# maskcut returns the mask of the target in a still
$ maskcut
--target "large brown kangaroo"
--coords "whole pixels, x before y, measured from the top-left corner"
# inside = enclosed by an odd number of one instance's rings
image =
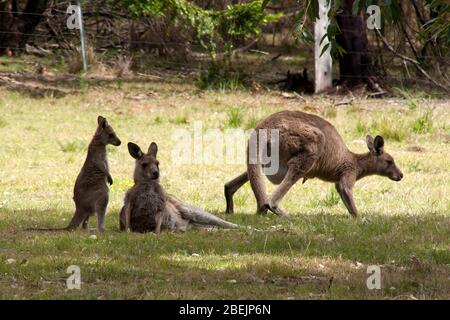
[[[216,226],[226,228],[237,228],[238,225],[228,222],[200,209],[182,202],[172,195],[166,193],[159,182],[159,162],[157,158],[158,147],[154,142],[149,146],[147,154],[143,153],[138,145],[130,142],[128,145],[129,153],[136,161],[134,173],[134,185],[126,194],[123,207],[120,213],[120,230],[123,231],[130,229],[135,232],[154,232],[158,234],[164,229],[170,230],[185,231],[193,227],[203,227]]]
[[[368,135],[366,140],[369,152],[364,154],[356,154],[350,151],[333,125],[318,116],[298,111],[281,111],[270,116],[257,125],[256,132],[261,129],[269,131],[273,129],[279,129],[279,169],[275,174],[266,176],[273,183],[279,185],[269,200],[266,192],[261,171],[264,167],[259,158],[252,163],[247,160],[247,171],[225,184],[226,213],[234,213],[233,195],[239,188],[249,180],[257,202],[257,213],[265,213],[269,210],[284,217],[286,213],[279,207],[279,203],[292,186],[302,177],[304,182],[308,179],[317,178],[326,181],[335,183],[336,189],[349,212],[352,216],[357,217],[357,209],[353,200],[352,189],[357,180],[370,175],[376,175],[385,176],[395,181],[400,181],[403,177],[403,173],[396,165],[392,156],[384,151],[384,140],[380,135],[374,139]],[[265,149],[269,148],[271,136],[269,133],[266,142],[258,141],[259,147]]]
[[[27,230],[46,231],[73,231],[82,224],[83,229],[87,229],[89,217],[95,213],[97,214],[97,228],[99,232],[105,232],[104,220],[109,199],[109,189],[106,183],[113,184],[113,180],[109,172],[109,168],[107,158],[106,147],[109,143],[115,146],[119,146],[121,142],[112,128],[104,117],[98,116],[98,126],[94,135],[89,145],[86,160],[75,182],[73,199],[75,203],[76,210],[72,219],[68,226],[64,228],[51,228],[29,229]]]

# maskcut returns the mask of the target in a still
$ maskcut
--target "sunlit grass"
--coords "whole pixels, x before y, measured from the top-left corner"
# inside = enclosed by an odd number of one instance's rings
[[[318,180],[311,180],[295,185],[280,204],[290,215],[289,221],[271,215],[255,216],[256,205],[249,183],[235,194],[235,215],[225,215],[224,184],[245,170],[245,164],[177,164],[171,156],[176,143],[172,136],[175,129],[183,128],[192,133],[192,123],[201,120],[204,129],[252,128],[267,115],[280,110],[302,110],[305,105],[315,103],[326,109],[332,102],[326,100],[301,102],[285,99],[274,93],[264,93],[207,91],[198,95],[195,86],[186,84],[134,83],[123,82],[119,91],[115,85],[100,87],[89,84],[80,94],[58,99],[34,99],[0,89],[0,282],[0,298],[75,298],[90,299],[123,298],[196,298],[200,299],[303,298],[321,299],[336,298],[395,298],[409,296],[420,298],[449,298],[450,226],[449,110],[447,101],[429,101],[429,108],[433,107],[432,130],[424,130],[427,121],[421,121],[416,130],[410,125],[424,116],[421,107],[411,108],[405,103],[394,105],[382,100],[355,100],[352,105],[327,109],[328,120],[335,125],[352,151],[366,152],[365,135],[386,134],[386,151],[392,154],[405,175],[404,181],[397,183],[381,177],[369,177],[357,183],[353,192],[361,218],[351,219],[332,185]],[[129,155],[125,145],[130,140],[146,148],[152,140],[158,142],[162,185],[171,193],[182,199],[236,223],[255,227],[261,231],[237,230],[190,231],[186,233],[140,234],[118,233],[118,215],[125,191],[131,186],[134,161]],[[105,234],[98,234],[93,230],[70,233],[42,233],[23,231],[27,227],[66,226],[75,210],[72,200],[73,184],[86,156],[86,148],[96,128],[96,118],[100,114],[107,118],[123,142],[122,146],[108,148],[110,165],[114,183],[111,187]],[[65,286],[66,270],[70,264],[80,265],[83,283],[81,291],[68,291]],[[383,290],[368,291],[365,283],[368,265],[381,265]],[[136,101],[127,97],[150,91],[158,93],[150,99]],[[267,184],[271,193],[276,187]],[[97,239],[89,238],[95,232]]]

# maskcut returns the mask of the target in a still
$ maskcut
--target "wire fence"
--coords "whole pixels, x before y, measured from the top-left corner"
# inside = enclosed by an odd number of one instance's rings
[[[102,51],[115,50],[122,55],[131,55],[135,56],[134,52],[140,52],[149,57],[161,59],[161,65],[167,68],[197,71],[204,69],[203,65],[208,59],[208,52],[199,42],[192,39],[173,40],[165,38],[155,30],[151,30],[146,22],[141,22],[137,27],[139,31],[139,37],[135,38],[130,34],[131,24],[137,23],[132,15],[121,13],[117,14],[111,11],[105,12],[100,12],[93,10],[83,10],[83,14],[86,20],[84,25],[88,47]],[[17,36],[26,37],[28,46],[11,46],[0,42],[0,49],[7,49],[22,53],[30,53],[30,46],[37,49],[42,55],[51,54],[54,50],[65,49],[78,50],[80,39],[79,29],[69,29],[66,24],[69,14],[57,8],[53,8],[41,14],[37,13],[15,12],[0,11],[4,14],[41,16],[42,21],[32,33],[23,33],[15,31],[0,30],[0,39],[10,36]],[[414,64],[406,62],[388,50],[372,42],[369,52],[349,51],[345,53],[356,56],[367,55],[379,71],[379,77],[384,80],[402,84],[415,83],[432,86],[432,82],[419,74]],[[277,63],[284,60],[285,47],[278,47],[265,44],[261,46],[257,43],[257,50],[253,54],[261,57],[257,61],[261,66],[260,70],[268,63]],[[445,69],[450,66],[450,57],[438,57],[434,55],[421,55],[421,59],[432,61],[440,59]],[[312,46],[306,46],[305,50],[310,54],[304,65],[298,66],[299,70],[306,66],[313,66],[313,51]],[[277,78],[276,74],[268,75],[253,73],[253,78],[260,80],[273,80]],[[280,71],[276,73],[281,76],[286,67],[279,63]],[[355,30],[346,30],[355,33],[360,32]],[[146,32],[150,34],[148,38],[144,37]],[[345,78],[359,77],[350,75]],[[291,62],[289,67],[293,67]],[[444,82],[449,80],[444,78]]]

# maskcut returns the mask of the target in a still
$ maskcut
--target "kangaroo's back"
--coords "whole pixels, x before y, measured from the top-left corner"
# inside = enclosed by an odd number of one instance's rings
[[[255,129],[278,129],[281,136],[285,133],[295,133],[300,134],[309,132],[313,127],[315,132],[323,134],[326,143],[332,143],[340,146],[345,144],[339,133],[331,123],[324,119],[318,116],[300,111],[281,111],[273,114],[259,123]]]
[[[278,184],[283,180],[287,170],[289,160],[297,155],[302,153],[311,154],[314,158],[314,163],[308,171],[310,179],[315,176],[325,180],[332,180],[336,178],[336,172],[343,162],[347,161],[349,152],[342,138],[333,125],[321,117],[299,111],[281,111],[270,116],[261,122],[256,128],[257,132],[260,129],[277,129],[279,132],[279,154],[280,174],[268,177],[273,182]]]

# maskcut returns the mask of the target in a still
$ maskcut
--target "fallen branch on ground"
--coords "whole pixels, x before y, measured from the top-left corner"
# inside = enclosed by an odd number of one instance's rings
[[[33,83],[21,82],[16,80],[11,77],[3,76],[0,75],[0,86],[4,86],[9,89],[18,91],[23,92],[30,95],[34,97],[57,97],[57,98],[66,96],[66,95],[75,92],[72,90],[64,90],[53,87],[47,86],[43,86]]]

